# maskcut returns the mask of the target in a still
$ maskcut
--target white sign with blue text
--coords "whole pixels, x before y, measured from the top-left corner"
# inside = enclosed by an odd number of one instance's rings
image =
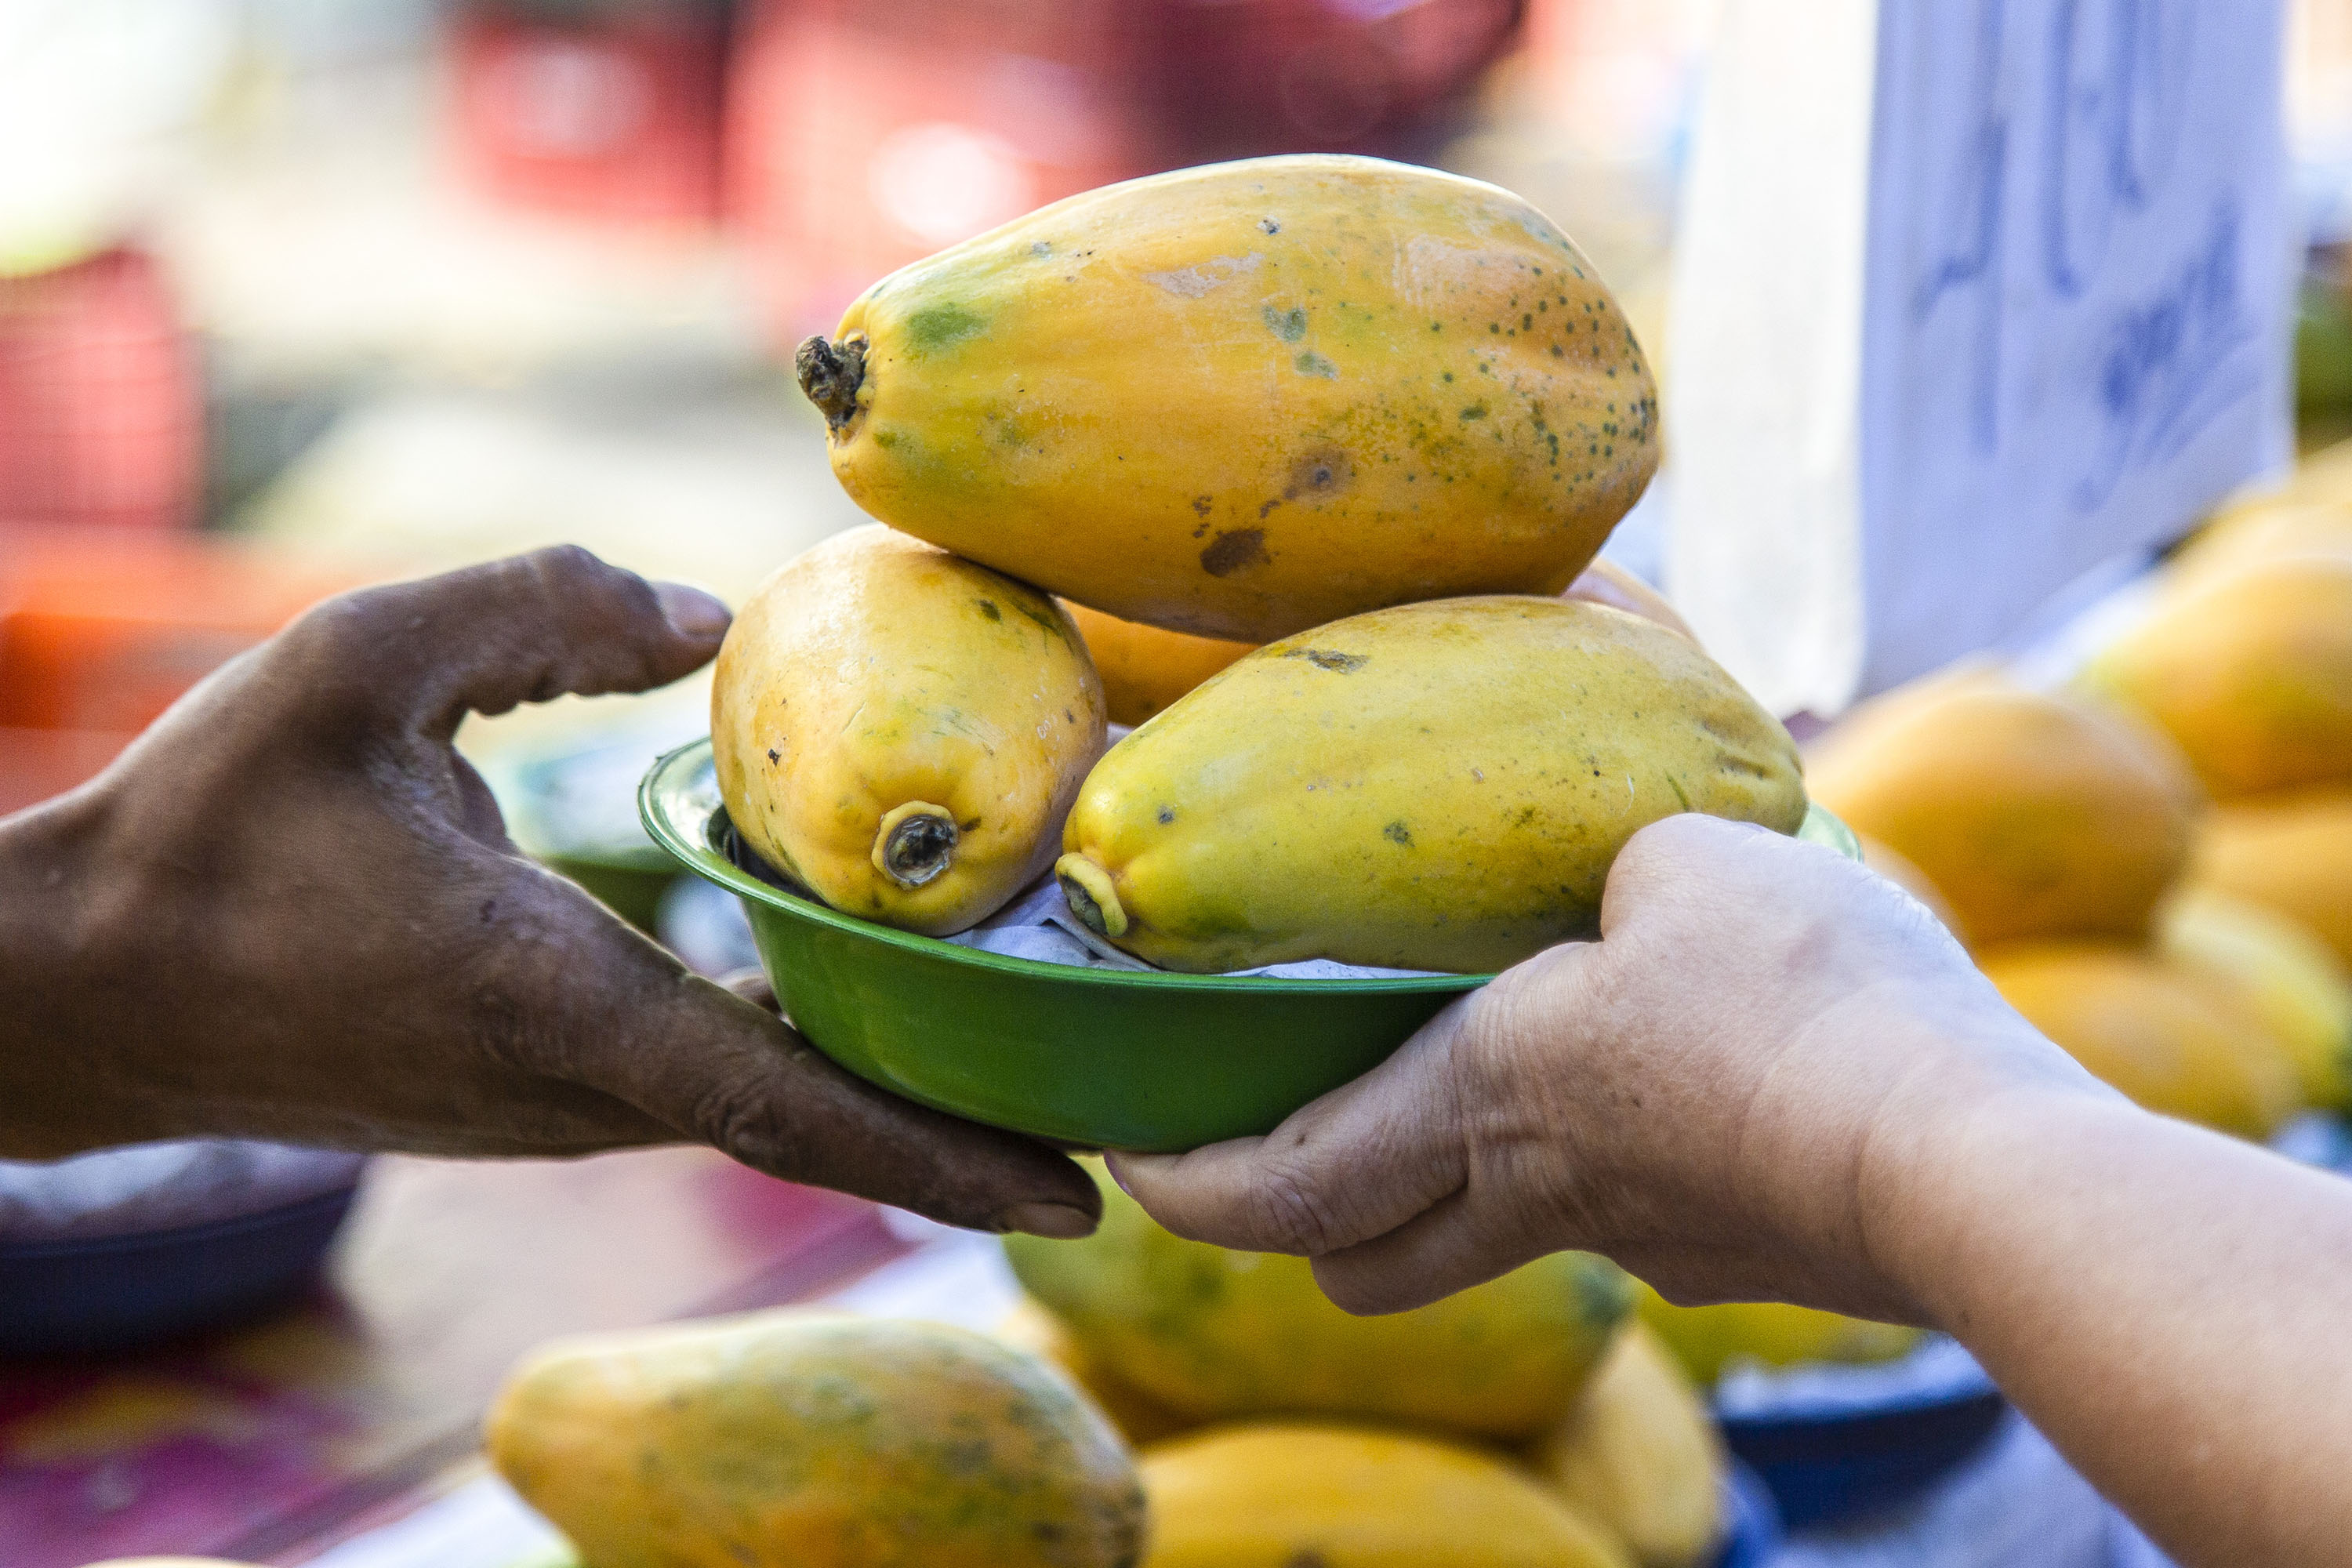
[[[2282,10],[2274,0],[1728,0],[1695,138],[1667,374],[1667,427],[1675,480],[1667,583],[1703,637],[1768,702],[1821,713],[2010,636],[2052,595],[2105,560],[2176,537],[2221,496],[2286,457],[2294,240],[2282,123]]]

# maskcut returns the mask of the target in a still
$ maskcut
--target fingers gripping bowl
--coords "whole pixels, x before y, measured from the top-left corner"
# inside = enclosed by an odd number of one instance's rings
[[[1170,1152],[1269,1131],[1297,1108],[1376,1066],[1447,1003],[1483,985],[1491,974],[1454,974],[1370,979],[1298,979],[1106,971],[1000,955],[846,916],[770,879],[735,839],[705,740],[661,758],[640,786],[640,805],[648,831],[692,872],[741,898],[762,962],[786,1015],[810,1041],[849,1071],[906,1098],[976,1121],[1083,1146]],[[1815,806],[1797,835],[1860,858],[1844,826]]]

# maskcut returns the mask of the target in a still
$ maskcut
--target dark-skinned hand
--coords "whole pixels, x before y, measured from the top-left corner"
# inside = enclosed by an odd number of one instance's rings
[[[644,691],[684,677],[714,656],[729,622],[723,605],[690,588],[651,584],[576,549],[561,549],[331,600],[199,685],[89,785],[0,824],[0,1155],[39,1159],[144,1139],[220,1134],[462,1156],[567,1155],[650,1143],[700,1140],[763,1172],[888,1202],[954,1225],[1067,1236],[1091,1229],[1099,1202],[1084,1173],[1039,1143],[908,1104],[837,1069],[775,1016],[688,971],[584,893],[518,853],[485,784],[451,744],[462,720],[562,695]]]

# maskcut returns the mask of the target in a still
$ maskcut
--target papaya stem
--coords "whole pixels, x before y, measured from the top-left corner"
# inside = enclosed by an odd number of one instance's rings
[[[898,805],[882,818],[870,856],[875,868],[904,889],[924,886],[950,868],[960,834],[952,816],[943,808],[925,802],[912,802]]]
[[[815,334],[800,343],[794,356],[795,374],[804,394],[825,416],[829,432],[837,436],[857,411],[857,395],[865,377],[866,342],[855,334],[837,342]]]
[[[1074,853],[1060,857],[1054,870],[1071,910],[1084,925],[1099,936],[1114,940],[1126,933],[1130,923],[1108,874],[1084,855]]]

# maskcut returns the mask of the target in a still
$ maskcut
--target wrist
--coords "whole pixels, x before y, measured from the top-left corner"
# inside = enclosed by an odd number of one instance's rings
[[[2011,1038],[1972,1054],[1960,1079],[1910,1084],[1885,1107],[1857,1163],[1858,1219],[1863,1246],[1874,1273],[1893,1297],[1911,1305],[1911,1320],[1964,1339],[1971,1316],[1972,1256],[1983,1240],[2012,1219],[2019,1197],[2005,1179],[2032,1150],[2079,1136],[2085,1121],[2137,1114],[2126,1100],[2019,1021]]]

